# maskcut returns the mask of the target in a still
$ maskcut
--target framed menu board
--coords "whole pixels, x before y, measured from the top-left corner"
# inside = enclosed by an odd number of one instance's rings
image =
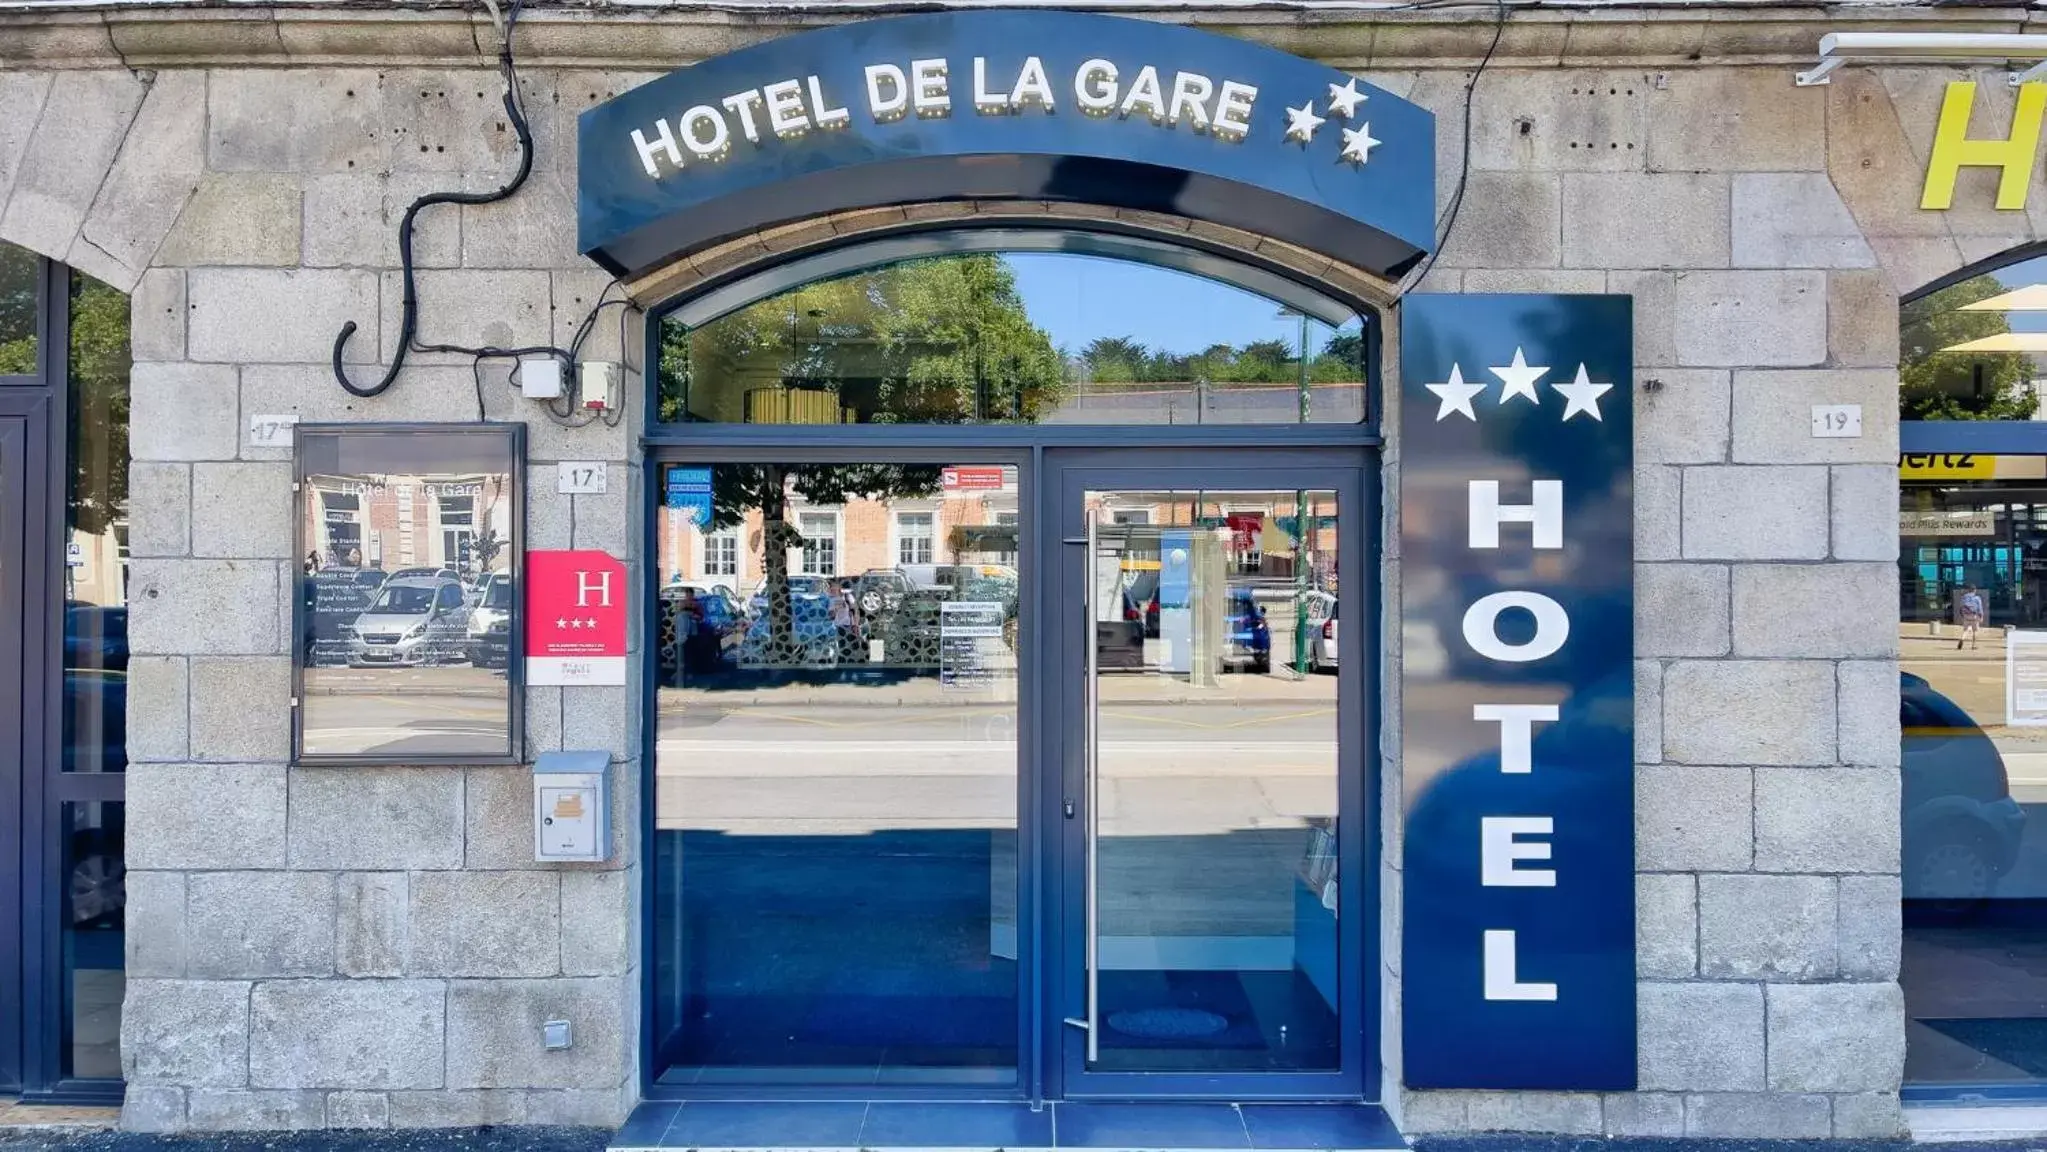
[[[522,610],[525,426],[517,424],[308,424],[297,427],[295,453],[294,764],[495,764],[520,762],[523,756]]]

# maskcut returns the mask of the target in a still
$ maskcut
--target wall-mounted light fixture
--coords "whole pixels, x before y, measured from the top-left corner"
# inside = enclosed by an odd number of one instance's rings
[[[1821,37],[1817,67],[1795,74],[1798,86],[1829,84],[1830,73],[1845,63],[1856,60],[1881,61],[2030,61],[2030,67],[2012,73],[2008,81],[2014,86],[2037,78],[2047,70],[2047,35],[1916,32],[1840,32]]]

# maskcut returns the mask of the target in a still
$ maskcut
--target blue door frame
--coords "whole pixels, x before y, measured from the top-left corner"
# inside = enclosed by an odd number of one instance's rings
[[[1040,532],[1039,587],[1052,595],[1036,636],[1052,667],[1039,684],[1045,719],[1038,746],[1047,750],[1029,770],[1041,778],[1039,818],[1051,900],[1046,957],[1052,968],[1038,977],[1054,1006],[1043,1018],[1047,1093],[1064,1099],[1377,1100],[1379,1007],[1377,831],[1377,532],[1379,521],[1376,455],[1342,450],[1068,450],[1047,454],[1037,519],[1051,530]],[[1092,627],[1074,627],[1074,606],[1084,604],[1090,565],[1085,550],[1085,492],[1120,491],[1335,491],[1338,502],[1338,573],[1355,575],[1339,581],[1339,617],[1357,623],[1357,657],[1338,662],[1338,895],[1340,1065],[1332,1072],[1230,1073],[1099,1072],[1086,1069],[1085,1032],[1061,1022],[1087,1016],[1087,801],[1084,685]]]
[[[1377,1100],[1380,1086],[1377,1038],[1380,1017],[1377,793],[1380,509],[1378,438],[1369,426],[1278,427],[1257,433],[1295,447],[1230,448],[1215,433],[1230,431],[1241,441],[1251,429],[901,428],[864,436],[815,436],[828,430],[739,425],[715,435],[648,443],[642,546],[651,556],[663,489],[661,470],[672,463],[790,462],[881,462],[1015,465],[1019,472],[1019,555],[1025,587],[1019,607],[1018,781],[1019,1063],[1014,1088],[927,1085],[906,1089],[759,1085],[682,1087],[657,1083],[660,1042],[651,1010],[642,1009],[643,1098],[855,1099],[912,1098],[1332,1100]],[[1358,574],[1340,584],[1341,614],[1357,622],[1351,658],[1339,666],[1339,883],[1340,967],[1341,1066],[1339,1072],[1200,1076],[1084,1072],[1062,1018],[1073,1015],[1085,942],[1078,934],[1076,826],[1061,811],[1078,763],[1072,723],[1081,663],[1067,596],[1082,571],[1079,551],[1060,544],[1081,519],[1077,492],[1089,487],[1332,489],[1339,499],[1338,571]],[[643,922],[652,933],[662,908],[657,879],[644,887]],[[642,786],[651,797],[656,771],[651,724],[644,737]],[[655,804],[640,805],[642,846],[653,850]],[[654,964],[642,964],[642,1005],[655,1004]],[[1038,432],[1066,447],[1024,446],[1012,442],[1021,432]],[[655,676],[644,674],[642,708],[655,714]],[[645,629],[657,628],[655,597],[647,587]],[[948,433],[958,446],[939,449],[935,433]]]

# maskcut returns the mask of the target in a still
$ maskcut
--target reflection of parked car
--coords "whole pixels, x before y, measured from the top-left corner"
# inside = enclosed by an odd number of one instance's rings
[[[1334,671],[1338,668],[1338,603],[1335,598],[1322,593],[1315,593],[1309,606],[1310,634],[1307,650],[1307,664],[1309,672]],[[1319,627],[1312,622],[1320,619]]]
[[[65,899],[70,926],[75,929],[108,929],[121,927],[125,908],[124,817],[123,806],[112,802],[69,805],[77,825],[69,831],[66,855],[69,872]]]
[[[123,670],[128,666],[127,628],[128,612],[125,607],[96,605],[71,602],[65,608],[63,644],[64,668],[69,669]]]
[[[448,578],[394,577],[384,584],[371,604],[350,627],[349,663],[353,666],[388,665],[433,665],[459,658],[465,630],[464,594],[460,582]]]
[[[672,678],[677,671],[706,672],[725,661],[745,630],[746,616],[724,588],[676,582],[662,589],[662,654],[665,672]]]
[[[1265,610],[1256,603],[1250,587],[1234,586],[1228,589],[1226,612],[1227,641],[1223,658],[1225,667],[1243,665],[1258,673],[1269,672],[1271,667],[1271,640]]]
[[[824,577],[813,575],[789,575],[787,579],[788,594],[792,602],[807,600],[827,601],[833,593],[834,585]],[[770,586],[765,581],[749,599],[748,614],[756,619],[763,616],[767,611]]]
[[[779,644],[774,641],[775,614],[768,610],[764,596],[756,598],[756,609],[748,622],[738,648],[738,659],[741,666],[760,668],[801,668],[837,665],[839,657],[839,632],[833,620],[829,598],[821,595],[791,595],[789,606],[787,637]]]
[[[509,574],[494,573],[474,595],[478,600],[468,614],[465,649],[469,662],[477,667],[492,668],[508,667],[509,661],[509,630],[514,602],[514,586]]]
[[[444,566],[439,568],[429,567],[411,567],[398,569],[390,573],[388,579],[392,580],[420,578],[439,579],[444,578],[461,582],[461,577],[454,569]]]
[[[871,569],[852,581],[853,599],[863,614],[872,617],[895,610],[901,606],[903,598],[919,588],[904,571],[897,569]]]
[[[2026,814],[2010,795],[2006,768],[1995,745],[1968,714],[1918,676],[1901,672],[1902,794],[1903,897],[1940,902],[1953,911],[1990,896],[1998,880],[2012,869]]]

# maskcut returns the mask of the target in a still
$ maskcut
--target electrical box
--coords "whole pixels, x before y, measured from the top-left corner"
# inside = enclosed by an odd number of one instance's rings
[[[557,751],[541,753],[534,765],[536,860],[543,862],[600,862],[607,857],[609,841],[608,753],[601,751]]]
[[[563,373],[560,361],[550,357],[522,360],[519,366],[519,378],[522,394],[526,399],[551,400],[560,398],[563,391]]]
[[[580,365],[580,403],[583,408],[600,410],[613,407],[613,393],[617,375],[618,365],[610,362],[588,361]]]

